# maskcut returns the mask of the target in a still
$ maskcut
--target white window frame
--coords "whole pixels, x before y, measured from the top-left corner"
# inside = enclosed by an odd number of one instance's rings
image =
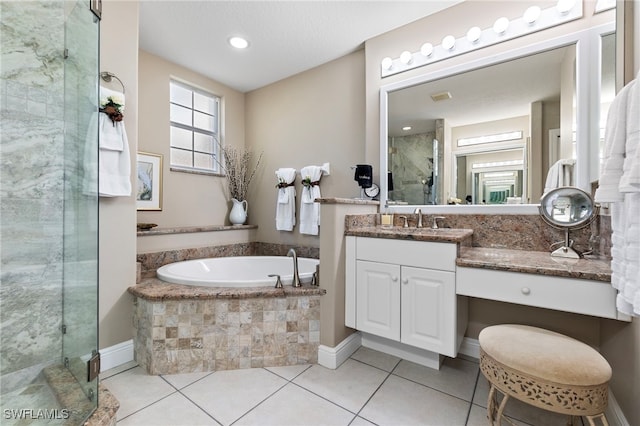
[[[220,120],[221,110],[221,98],[213,94],[189,84],[175,79],[170,79],[170,86],[175,85],[191,92],[192,100],[190,108],[184,105],[172,102],[171,96],[169,100],[169,108],[174,105],[191,110],[191,125],[184,124],[173,120],[170,111],[170,169],[174,171],[180,171],[205,174],[213,174],[218,175],[222,173],[220,165],[220,132],[221,124]],[[174,143],[171,129],[174,128],[186,130],[192,132],[191,149],[187,149]],[[213,100],[214,104],[214,111],[212,115],[207,112],[197,110],[194,106],[193,97],[195,93]],[[214,117],[214,131],[210,131],[194,126],[194,113],[196,112]],[[212,152],[199,151],[195,149],[194,138],[194,134],[199,134],[213,137]],[[191,153],[191,166],[174,164],[173,154],[174,150],[178,150]],[[195,162],[194,158],[196,153],[208,155],[212,155],[212,168],[195,167]]]

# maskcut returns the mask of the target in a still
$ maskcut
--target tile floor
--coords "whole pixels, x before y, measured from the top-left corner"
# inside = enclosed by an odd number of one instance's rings
[[[337,425],[363,426],[368,425],[487,425],[486,402],[489,388],[475,361],[471,360],[447,358],[439,372],[398,358],[362,347],[335,371],[316,365],[307,365],[157,376],[151,376],[134,363],[101,373],[101,381],[121,403],[118,413],[118,426],[141,425],[158,426],[199,425]],[[508,403],[506,412],[516,425],[565,425],[567,417],[545,412],[513,400]]]

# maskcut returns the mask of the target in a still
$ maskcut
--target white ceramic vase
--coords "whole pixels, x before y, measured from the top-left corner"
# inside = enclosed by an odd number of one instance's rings
[[[234,198],[232,198],[233,205],[229,214],[229,220],[232,225],[241,225],[246,222],[247,216],[248,204],[246,200],[240,201]]]

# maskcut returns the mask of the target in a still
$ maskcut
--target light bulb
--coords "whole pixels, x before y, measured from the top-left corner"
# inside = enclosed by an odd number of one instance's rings
[[[566,14],[573,8],[575,4],[575,0],[559,0],[556,6],[557,11],[562,14]]]
[[[478,27],[476,26],[469,29],[466,36],[468,41],[471,43],[475,43],[478,42],[481,36],[482,30]]]
[[[496,34],[504,34],[506,31],[509,25],[509,19],[505,17],[501,17],[496,20],[493,26],[493,29]]]
[[[386,57],[381,61],[381,65],[383,69],[389,70],[391,69],[393,65],[393,61],[392,58],[388,57]]]
[[[444,49],[448,50],[452,50],[455,46],[456,40],[454,36],[450,35],[447,36],[442,39],[442,45]]]
[[[540,7],[536,6],[530,6],[524,13],[523,18],[528,24],[532,24],[540,17],[541,11]]]
[[[404,64],[410,64],[412,61],[412,56],[411,52],[407,51],[403,51],[400,56],[400,61]]]
[[[432,55],[433,51],[433,45],[430,43],[424,43],[421,48],[421,54],[426,57],[428,57]]]
[[[247,40],[241,37],[234,36],[234,37],[229,38],[229,44],[235,48],[239,49],[243,49],[247,48],[249,44]]]

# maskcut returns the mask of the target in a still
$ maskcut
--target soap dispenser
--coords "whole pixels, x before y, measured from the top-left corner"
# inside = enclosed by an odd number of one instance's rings
[[[389,209],[387,202],[386,201],[383,210],[381,214],[381,220],[380,222],[382,227],[392,227],[393,225],[393,213],[390,212]]]

